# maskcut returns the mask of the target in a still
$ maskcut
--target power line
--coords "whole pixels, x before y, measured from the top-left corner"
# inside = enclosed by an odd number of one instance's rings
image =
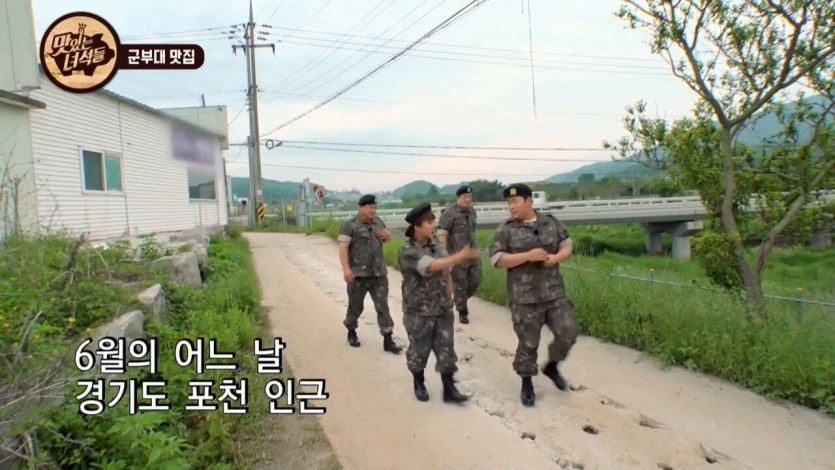
[[[317,82],[338,68],[344,63],[348,61],[359,53],[365,50],[368,45],[362,45],[364,46],[352,54],[345,58],[335,65],[312,80],[308,80],[301,86],[294,88],[290,92],[296,92],[312,84]],[[353,68],[373,53],[377,51],[387,43],[382,44],[373,51],[368,52],[366,56],[355,62],[332,77],[316,87],[308,89],[308,93],[314,91],[333,81],[337,77]],[[403,21],[429,0],[424,0],[400,18],[392,25],[382,32],[378,37],[392,29]],[[401,31],[398,35],[403,33],[440,6],[448,0],[443,0],[434,7]]]
[[[599,148],[579,148],[557,147],[500,147],[478,146],[455,146],[433,145],[399,144],[385,144],[334,142],[312,141],[290,140],[281,140],[282,144],[301,144],[324,145],[349,146],[376,147],[401,148],[447,149],[474,150],[504,150],[527,151],[602,151],[607,149]]]
[[[545,69],[551,69],[563,71],[600,73],[655,76],[670,76],[669,73],[662,72],[658,67],[659,72],[645,71],[634,71],[630,69],[656,68],[644,66],[599,64],[577,63],[573,64],[592,66],[607,67],[628,67],[630,70],[618,70],[592,69],[543,65],[535,65],[536,68]],[[529,68],[529,64],[508,63],[504,62],[451,57],[442,57],[433,55],[418,53],[412,53],[408,57],[427,59],[440,60],[464,63],[470,63],[490,65],[498,65]],[[327,48],[331,47],[326,45],[302,42],[298,41],[282,41],[283,43],[316,47]],[[440,53],[449,54],[455,54],[473,57],[490,57],[492,56],[439,51]],[[535,63],[567,63],[565,62],[535,60]],[[339,47],[339,49],[353,51],[362,51],[362,48],[358,49],[345,47]],[[503,60],[525,60],[517,58],[502,57]],[[373,51],[369,53],[386,54],[389,52],[383,51]],[[317,81],[321,76],[316,79],[309,82],[310,83]],[[318,87],[307,91],[312,91],[319,88],[324,85]],[[292,92],[298,91],[298,88]]]
[[[616,60],[639,61],[659,63],[664,64],[660,59],[650,58],[643,58],[619,56],[605,56],[585,54],[575,54],[539,51],[534,54],[570,57],[589,58],[609,60]],[[432,45],[467,49],[497,51],[508,52],[515,52],[526,55],[527,51],[516,49],[501,48],[444,43],[433,42]],[[383,40],[383,38],[377,38],[370,36],[353,35],[341,33],[329,32],[310,30],[295,30],[287,28],[276,27],[276,29],[298,31],[309,33],[327,35],[343,35],[354,38],[365,39],[376,39]],[[393,38],[391,39],[386,39],[385,42],[398,42],[405,43],[410,41]]]
[[[274,16],[276,14],[283,4],[285,0],[281,0],[273,11],[264,23],[269,23],[269,22]],[[268,3],[265,3],[264,8],[265,9],[267,4]],[[263,8],[262,11],[263,13]]]
[[[525,176],[542,177],[542,172],[532,173],[483,173],[476,170],[472,173],[461,173],[427,172],[405,171],[384,170],[349,168],[320,167],[302,166],[262,163],[262,166],[322,171],[333,172],[351,172],[373,174],[394,174],[417,175],[427,175],[462,176]],[[227,161],[232,164],[245,164],[245,162],[239,161]]]
[[[573,65],[615,67],[638,69],[659,70],[664,70],[668,71],[669,67],[654,65],[612,64],[581,62],[547,59],[533,59],[534,62]],[[530,57],[512,57],[497,55],[435,49],[430,49],[423,47],[419,49],[422,52],[468,57],[476,57],[508,60],[529,61]],[[304,42],[298,42],[299,40],[328,42],[328,44],[336,43],[327,39],[302,37],[296,37],[295,41],[285,41],[279,38],[278,42],[283,43],[305,45],[310,45],[316,47],[326,47],[320,44]],[[344,41],[343,44],[368,47],[374,43],[362,43],[358,42]],[[398,46],[387,46],[381,45],[380,48],[384,48],[398,50]],[[329,48],[351,50],[356,49],[327,46]],[[533,55],[538,55],[538,52],[533,52]]]
[[[431,154],[389,151],[383,152],[379,151],[347,149],[306,146],[282,144],[282,147],[313,150],[338,152],[389,155],[417,156],[424,157],[449,158],[487,160],[524,161],[566,162],[612,162],[612,160],[564,158],[557,159],[537,157],[500,157],[476,155]],[[601,151],[604,149],[580,149],[585,150]]]
[[[309,110],[280,125],[263,135],[269,135],[279,130],[300,119],[332,101],[375,74],[380,70],[404,55],[414,47],[444,29],[460,15],[465,14],[468,8],[473,7],[471,11],[490,0],[474,0],[428,33],[417,40],[397,54],[374,69],[327,99],[321,102]]]
[[[276,87],[280,87],[286,83],[291,82],[291,80],[303,72],[314,69],[325,60],[339,50],[339,47],[324,48],[319,54],[305,65],[276,85]],[[379,6],[386,0],[381,0],[378,4],[369,11],[362,19],[349,29],[348,34],[355,29],[372,13],[379,8]],[[392,0],[388,5],[377,13],[364,27],[368,25],[395,3],[396,0]],[[331,45],[335,44],[340,41],[342,37],[346,37],[348,33],[343,33],[340,37],[335,40],[330,42]],[[332,51],[326,56],[322,57],[329,49]]]
[[[210,32],[218,32],[229,29],[233,25],[228,25],[226,26],[220,26],[191,30],[157,33],[152,33],[136,35],[122,36],[121,39],[128,39],[133,40],[151,37],[171,37],[187,35],[197,35],[206,34]]]

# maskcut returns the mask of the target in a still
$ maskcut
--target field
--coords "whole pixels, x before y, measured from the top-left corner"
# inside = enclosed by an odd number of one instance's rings
[[[697,262],[658,257],[643,256],[643,234],[637,227],[619,226],[569,227],[579,252],[562,266],[568,295],[574,304],[583,333],[649,353],[666,362],[722,377],[766,395],[785,399],[830,413],[835,411],[835,307],[795,302],[795,296],[835,303],[835,289],[825,268],[835,265],[835,250],[812,251],[800,249],[776,249],[764,273],[764,290],[770,297],[764,317],[749,317],[736,298],[711,286]],[[483,281],[477,294],[482,299],[506,305],[505,272],[490,266],[485,255]],[[323,232],[335,239],[339,228],[337,222],[322,222],[310,229],[288,226],[261,226],[259,230]],[[386,262],[393,266],[403,238],[397,238],[385,246]],[[493,233],[488,230],[476,234],[481,249],[488,249]]]

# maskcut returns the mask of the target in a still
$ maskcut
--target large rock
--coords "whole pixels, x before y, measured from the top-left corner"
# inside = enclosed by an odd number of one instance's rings
[[[134,340],[143,338],[145,337],[144,324],[145,315],[140,311],[136,310],[121,315],[111,322],[95,329],[92,336],[93,340],[92,345],[97,345],[99,340],[106,337],[118,338],[125,337],[128,343]]]
[[[166,299],[161,284],[157,284],[138,294],[137,296],[146,314],[150,315],[153,320],[157,322],[164,322],[165,320],[164,316],[167,309]]]
[[[160,258],[154,261],[151,265],[158,266],[164,266],[168,269],[169,279],[173,282],[191,287],[197,289],[202,287],[202,279],[199,268],[199,261],[196,253],[189,252]]]
[[[208,249],[207,245],[200,243],[195,240],[191,240],[186,242],[185,246],[188,246],[191,251],[197,255],[199,265],[203,267],[207,266],[209,260],[209,256]]]
[[[208,245],[210,241],[209,230],[204,227],[195,227],[195,228],[175,233],[169,236],[169,241],[174,242],[187,242],[192,240],[205,245]]]

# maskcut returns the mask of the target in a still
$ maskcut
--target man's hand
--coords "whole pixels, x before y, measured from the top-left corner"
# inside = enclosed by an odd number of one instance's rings
[[[480,255],[480,251],[476,248],[472,247],[464,248],[456,254],[459,261],[466,261],[471,260],[478,259]]]
[[[377,228],[376,233],[379,239],[384,242],[388,241],[391,237],[391,232],[384,228],[382,229],[378,229]]]
[[[354,276],[352,271],[350,268],[346,268],[344,269],[343,270],[343,277],[346,283],[350,283],[354,280]]]
[[[543,262],[548,260],[550,256],[544,249],[540,248],[536,248],[527,252],[527,260],[530,262]]]
[[[549,255],[547,259],[545,260],[544,265],[544,266],[549,268],[554,266],[561,262],[562,260],[558,254],[553,254],[555,255]]]

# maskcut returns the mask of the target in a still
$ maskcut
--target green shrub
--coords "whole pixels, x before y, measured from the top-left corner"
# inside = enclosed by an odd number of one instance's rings
[[[0,259],[0,354],[5,360],[0,363],[0,388],[17,393],[0,394],[0,421],[14,420],[13,441],[6,439],[6,444],[26,442],[17,451],[28,455],[28,466],[36,468],[69,468],[131,469],[136,468],[184,469],[193,468],[229,469],[241,467],[235,437],[254,417],[247,415],[225,415],[222,411],[204,412],[184,411],[190,389],[187,382],[198,378],[194,370],[176,365],[173,348],[183,338],[217,339],[219,351],[236,353],[239,371],[206,371],[198,379],[215,381],[214,394],[218,397],[220,379],[230,377],[256,377],[249,382],[250,409],[266,409],[265,399],[257,393],[263,379],[257,375],[252,345],[260,329],[260,298],[247,241],[237,235],[224,240],[212,237],[204,287],[198,290],[169,284],[162,273],[149,268],[147,262],[156,247],[149,241],[136,254],[124,243],[99,251],[60,237],[4,240]],[[96,417],[80,414],[76,397],[84,389],[75,383],[79,377],[71,354],[94,327],[111,320],[115,313],[136,307],[135,293],[152,282],[162,282],[168,302],[168,324],[146,324],[147,337],[157,337],[159,369],[154,377],[146,370],[132,370],[123,379],[165,380],[171,411],[129,414],[125,398]],[[37,401],[38,390],[26,391],[26,385],[49,375],[53,389],[62,391],[63,401]],[[131,289],[118,280],[134,282]],[[22,396],[25,400],[8,401]]]

